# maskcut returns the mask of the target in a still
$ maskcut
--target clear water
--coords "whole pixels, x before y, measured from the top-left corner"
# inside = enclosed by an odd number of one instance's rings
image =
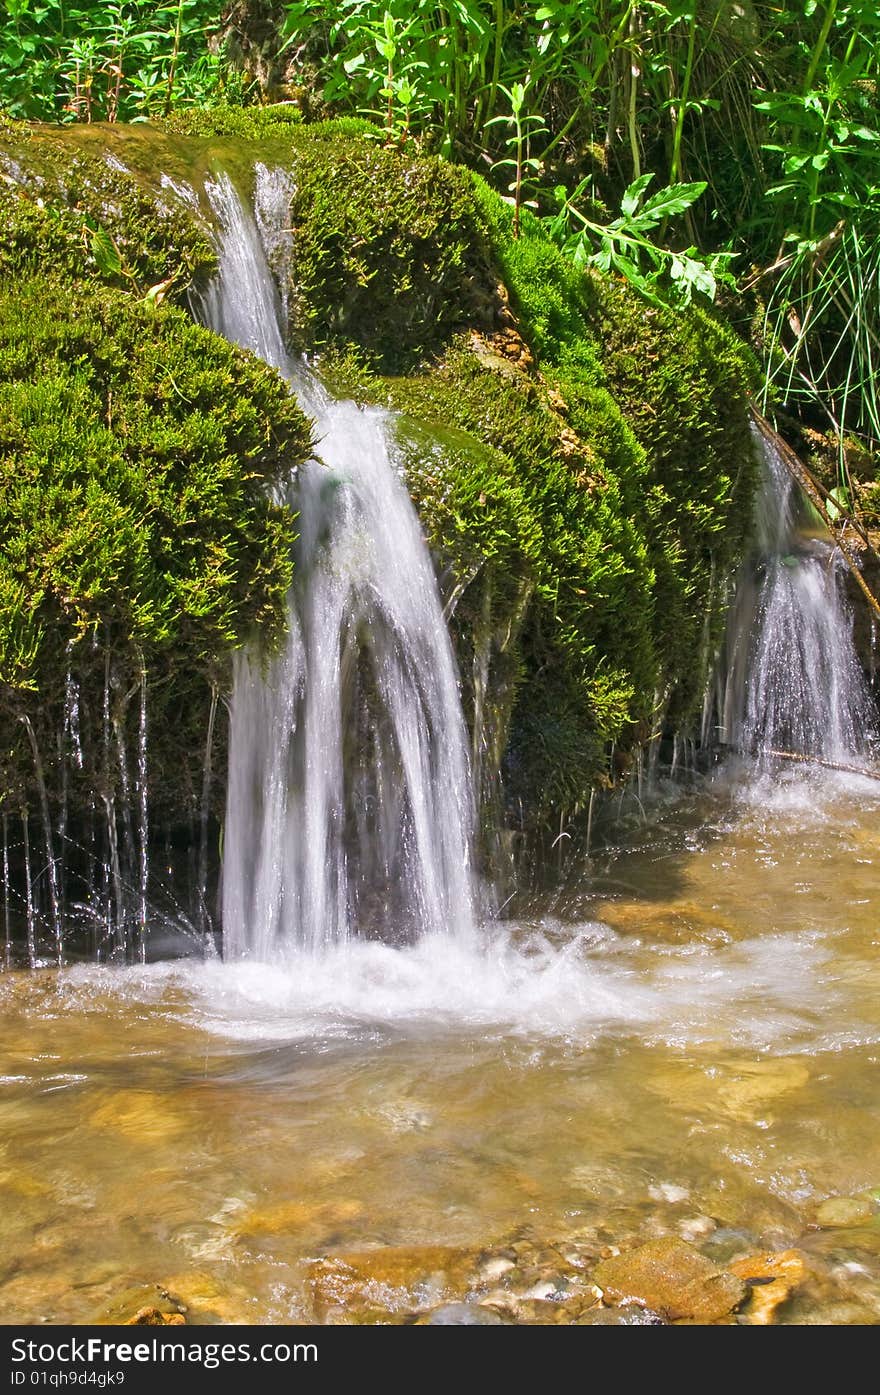
[[[847,763],[865,755],[874,736],[875,714],[870,692],[852,642],[852,617],[843,586],[847,563],[826,537],[810,531],[802,495],[775,449],[756,432],[756,444],[763,461],[763,483],[756,502],[754,555],[744,569],[731,615],[721,708],[719,736],[723,743],[766,761],[778,752]]]
[[[7,974],[0,977],[0,1172],[9,1203],[0,1210],[0,1308],[6,1321],[81,1321],[112,1311],[122,1295],[159,1285],[228,1320],[282,1322],[315,1316],[314,1261],[356,1251],[427,1245],[449,1247],[444,1297],[465,1296],[455,1256],[519,1243],[588,1255],[663,1233],[680,1234],[711,1254],[797,1247],[807,1256],[807,1277],[780,1319],[791,1322],[880,1321],[880,1090],[880,962],[875,894],[880,846],[877,785],[846,776],[798,774],[773,783],[728,775],[688,801],[671,799],[637,835],[582,865],[560,897],[514,923],[489,926],[469,943],[440,935],[398,950],[379,943],[342,942],[319,958],[302,950],[281,967],[242,962]],[[819,1224],[817,1210],[830,1197],[856,1198],[865,1214],[844,1229]],[[388,1321],[425,1304],[425,1293],[405,1285],[379,1296]],[[339,1320],[365,1320],[365,1302],[353,1297]]]

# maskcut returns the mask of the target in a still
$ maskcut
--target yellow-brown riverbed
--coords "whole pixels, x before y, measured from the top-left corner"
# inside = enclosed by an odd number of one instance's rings
[[[678,1236],[721,1265],[761,1252],[798,1251],[798,1276],[776,1322],[880,1322],[880,785],[852,777],[797,775],[770,783],[716,784],[697,796],[668,802],[623,842],[585,860],[560,894],[519,921],[485,927],[471,943],[432,941],[401,951],[373,943],[276,966],[183,962],[128,969],[81,967],[0,976],[0,1320],[9,1323],[121,1320],[146,1303],[184,1308],[189,1321],[409,1320],[443,1302],[496,1296],[494,1311],[518,1321],[551,1321],[589,1307],[591,1272],[602,1257],[662,1235]]]

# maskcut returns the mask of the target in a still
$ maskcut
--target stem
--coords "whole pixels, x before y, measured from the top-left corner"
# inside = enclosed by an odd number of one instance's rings
[[[501,70],[502,48],[505,27],[504,20],[504,0],[495,0],[495,27],[493,45],[493,60],[489,91],[484,118],[484,126],[494,115]]]
[[[627,127],[632,163],[632,179],[637,180],[641,174],[640,152],[638,143],[637,116],[638,79],[640,71],[636,64],[636,51],[633,47],[628,54],[629,93]],[[631,38],[638,33],[638,11],[634,5],[630,17],[629,33]]]
[[[182,33],[182,21],[184,0],[179,0],[176,20],[172,53],[170,62],[164,112],[166,116],[170,113],[172,106],[173,92]]]
[[[680,178],[681,162],[681,149],[684,126],[686,116],[695,55],[695,44],[697,24],[697,11],[696,0],[694,0],[688,38],[688,47],[674,134],[670,171],[669,183],[673,184]]]

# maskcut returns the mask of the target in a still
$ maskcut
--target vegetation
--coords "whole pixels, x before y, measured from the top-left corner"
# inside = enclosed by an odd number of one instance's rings
[[[531,205],[570,256],[625,275],[653,299],[713,298],[721,285],[729,312],[748,333],[749,304],[732,301],[731,272],[752,298],[757,345],[764,361],[764,402],[801,413],[807,423],[835,433],[843,473],[880,439],[874,367],[877,354],[880,143],[877,82],[880,17],[867,0],[791,0],[782,6],[720,4],[717,0],[664,0],[648,5],[625,0],[554,0],[523,6],[504,0],[458,0],[445,7],[414,0],[295,0],[286,7],[291,81],[316,80],[330,108],[370,114],[386,144],[422,143],[486,171],[516,207]]]
[[[80,123],[151,119],[176,174],[185,137],[203,151],[224,140],[243,170],[252,167],[257,139],[293,171],[288,299],[291,344],[321,357],[325,372],[367,398],[393,403],[404,415],[399,449],[426,527],[448,570],[462,651],[488,659],[497,694],[497,750],[511,728],[507,786],[535,820],[583,804],[596,779],[611,775],[647,735],[693,713],[722,618],[724,582],[742,547],[754,475],[743,432],[745,399],[755,394],[812,440],[840,505],[876,497],[873,451],[880,433],[873,383],[877,283],[877,22],[861,0],[793,0],[787,9],[703,0],[597,0],[516,5],[510,1],[300,0],[278,7],[283,32],[272,34],[265,7],[242,2],[225,18],[205,0],[77,8],[6,0],[15,36],[0,79],[0,98],[11,115]],[[0,251],[0,270],[27,287],[40,269],[108,322],[119,305],[118,334],[207,277],[215,256],[198,217],[178,199],[156,192],[147,143],[122,170],[75,130],[61,144],[23,127],[5,143],[28,151],[0,188],[0,209],[11,231]],[[245,594],[230,556],[220,565],[230,587],[199,599],[202,630],[187,630],[188,666],[217,664],[258,614],[278,617],[281,522],[230,482],[231,507],[249,516],[267,551]],[[119,619],[132,654],[179,643],[162,632],[176,583],[166,574]],[[24,694],[35,640],[23,627],[14,689]],[[230,479],[250,480],[245,457],[229,447]],[[206,506],[205,540],[217,525],[226,546],[226,523]],[[276,85],[261,106],[256,81],[271,69]],[[65,642],[79,643],[95,626],[82,617]],[[284,420],[278,400],[265,404],[264,423]],[[466,674],[474,704],[483,678]]]
[[[282,629],[295,519],[271,502],[271,490],[308,451],[309,427],[276,374],[192,322],[170,303],[215,269],[214,249],[193,214],[92,149],[6,123],[5,144],[19,176],[0,183],[0,459],[3,549],[0,559],[0,773],[4,810],[39,806],[31,738],[35,738],[51,803],[69,799],[72,813],[114,799],[136,746],[137,692],[144,674],[151,722],[150,803],[156,817],[172,822],[190,814],[201,798],[201,756],[212,690],[226,684],[230,651],[257,629],[271,641]],[[78,761],[71,763],[70,694],[76,695]]]
[[[500,710],[495,719],[508,745],[506,788],[525,819],[536,820],[583,806],[596,779],[609,778],[664,718],[685,723],[701,699],[708,664],[723,619],[723,587],[748,531],[755,468],[745,432],[745,401],[759,380],[755,366],[738,338],[704,310],[646,306],[634,288],[571,262],[529,210],[522,210],[516,237],[513,211],[480,177],[358,141],[335,141],[330,152],[296,143],[291,220],[292,338],[325,354],[336,387],[403,411],[402,452],[409,483],[435,549],[458,584],[454,623],[461,642],[466,685],[475,652],[487,659]],[[380,183],[391,192],[380,210],[369,199],[369,189]],[[438,286],[444,291],[440,315],[429,309]],[[435,229],[443,227],[443,252],[437,253]]]
[[[43,120],[120,122],[147,119],[178,107],[243,97],[247,89],[238,74],[227,64],[222,44],[216,42],[220,7],[211,0],[79,0],[4,0],[4,31],[0,46],[0,101],[14,117]]]

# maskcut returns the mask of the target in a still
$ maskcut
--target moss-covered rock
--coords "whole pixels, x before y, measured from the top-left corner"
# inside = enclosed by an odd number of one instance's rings
[[[512,722],[503,718],[507,793],[535,821],[584,805],[595,782],[613,776],[660,721],[685,724],[697,706],[723,619],[725,589],[748,527],[754,470],[744,412],[753,372],[746,349],[716,319],[696,309],[677,313],[647,306],[629,286],[573,266],[527,213],[518,240],[512,237],[510,210],[481,180],[472,178],[471,204],[461,195],[454,232],[470,270],[467,292],[421,333],[426,351],[405,375],[388,376],[389,359],[374,325],[394,326],[394,337],[412,346],[406,323],[417,304],[411,274],[397,278],[393,245],[407,245],[410,258],[423,257],[415,231],[424,215],[401,200],[391,205],[380,236],[363,234],[359,313],[338,313],[348,257],[326,232],[328,205],[310,197],[310,183],[298,182],[293,222],[302,246],[321,238],[315,263],[334,290],[331,304],[312,294],[312,341],[334,345],[325,359],[336,386],[371,400],[385,401],[422,426],[421,436],[408,427],[405,465],[410,487],[449,584],[471,711],[480,699],[471,656],[489,653],[490,682]],[[423,203],[434,196],[429,183],[410,178]]]
[[[527,212],[514,239],[509,207],[477,177],[431,158],[384,148],[358,122],[303,123],[288,104],[280,109],[188,113],[153,131],[40,135],[28,178],[0,186],[0,204],[12,233],[0,255],[0,269],[25,278],[44,260],[75,285],[96,277],[140,296],[167,281],[172,294],[209,273],[215,257],[199,206],[157,188],[156,169],[191,170],[194,187],[219,160],[246,186],[257,160],[290,172],[289,242],[282,260],[292,345],[319,355],[329,382],[401,412],[398,452],[438,564],[457,640],[477,764],[490,776],[504,758],[508,796],[532,825],[584,805],[595,782],[614,777],[663,716],[681,726],[695,709],[722,614],[725,584],[742,544],[754,479],[743,411],[753,371],[743,346],[709,313],[649,308],[628,286],[572,265]],[[234,642],[248,609],[241,595],[202,648],[205,655]],[[276,561],[276,521],[256,508],[254,523]],[[276,615],[281,573],[267,581],[267,613]],[[0,136],[9,161],[22,133]],[[73,141],[68,170],[57,151]]]
[[[182,738],[188,723],[204,724],[209,682],[221,678],[231,650],[257,629],[271,642],[282,631],[294,516],[271,502],[269,489],[306,455],[310,427],[276,374],[197,325],[179,310],[135,301],[121,292],[20,277],[0,290],[0,782],[6,799],[30,798],[34,767],[20,718],[27,716],[38,734],[50,776],[72,681],[76,685],[80,724],[91,723],[93,741],[79,740],[82,780],[98,782],[104,754],[99,736],[106,683],[112,679],[113,701],[121,715],[143,668],[161,708],[172,684],[174,722],[155,743],[167,758],[153,765],[153,783],[171,809],[185,788],[180,763],[197,756],[203,737],[188,746]]]
[[[51,131],[23,132],[17,127],[0,130],[0,224],[4,233],[0,246],[1,277],[55,273],[75,280],[96,278],[141,295],[159,284],[168,298],[182,300],[191,282],[205,281],[217,265],[210,236],[194,209],[182,206],[180,199],[138,177],[115,156],[108,157]]]

